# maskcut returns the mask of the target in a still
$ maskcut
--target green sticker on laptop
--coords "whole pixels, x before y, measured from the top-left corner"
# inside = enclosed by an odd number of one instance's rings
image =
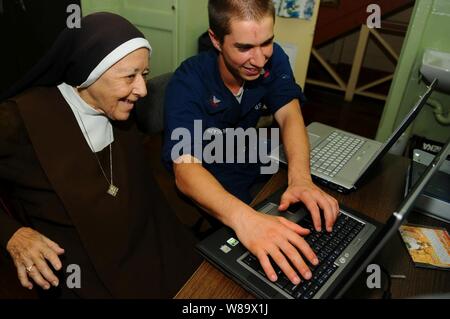
[[[234,247],[239,244],[239,241],[236,239],[232,237],[228,239],[227,242],[230,246]]]

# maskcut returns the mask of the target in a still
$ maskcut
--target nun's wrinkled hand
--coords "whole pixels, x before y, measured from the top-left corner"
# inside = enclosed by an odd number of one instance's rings
[[[16,231],[8,242],[6,247],[12,258],[17,269],[18,277],[22,286],[29,289],[33,289],[33,284],[30,279],[31,279],[37,284],[45,290],[50,289],[51,285],[56,287],[59,283],[58,279],[48,265],[47,260],[52,265],[55,270],[60,270],[62,265],[58,255],[64,254],[64,250],[57,244],[33,229],[26,227],[22,227]]]

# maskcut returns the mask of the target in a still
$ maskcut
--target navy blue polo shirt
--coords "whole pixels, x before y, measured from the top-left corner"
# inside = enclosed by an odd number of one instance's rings
[[[301,88],[296,84],[287,56],[279,45],[275,43],[273,53],[260,77],[256,80],[245,83],[241,104],[223,82],[220,76],[218,65],[218,53],[213,50],[203,53],[188,59],[176,70],[166,90],[164,122],[164,141],[162,159],[167,169],[172,170],[172,149],[176,150],[173,160],[184,154],[189,154],[202,160],[202,151],[214,139],[210,136],[222,135],[225,141],[226,130],[230,128],[241,128],[245,130],[255,126],[262,115],[276,113],[279,109],[295,99],[299,99],[301,104],[305,100]],[[251,201],[249,189],[260,177],[260,163],[208,163],[203,160],[202,165],[220,182],[225,189],[247,203]],[[203,140],[202,134],[209,136],[210,140]]]

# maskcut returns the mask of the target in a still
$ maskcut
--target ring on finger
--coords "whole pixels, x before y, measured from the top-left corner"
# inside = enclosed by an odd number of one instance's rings
[[[34,266],[34,264],[31,265],[27,267],[25,267],[25,268],[28,274],[29,273],[30,273],[32,269]]]

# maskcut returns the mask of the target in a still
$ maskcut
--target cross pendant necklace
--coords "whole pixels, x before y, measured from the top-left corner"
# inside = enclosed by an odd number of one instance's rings
[[[114,197],[116,197],[117,193],[118,193],[119,189],[118,187],[114,185],[113,180],[113,167],[112,160],[113,162],[112,155],[112,142],[109,146],[110,152],[110,183],[109,187],[107,191],[108,194]],[[103,174],[105,177],[107,181],[108,181],[101,165],[99,160],[100,169],[101,167]]]
[[[112,195],[110,196],[116,197],[118,193],[119,189],[118,187],[114,185],[113,176],[113,168],[112,149],[112,142],[109,146],[110,169],[110,179],[109,181],[99,159],[96,153],[94,152],[95,157],[102,172],[102,173],[109,185],[107,192],[107,194]]]
[[[119,188],[112,184],[111,183],[108,189],[107,193],[114,197],[117,195]]]
[[[86,134],[89,145],[93,152],[95,158],[99,166],[104,177],[109,185],[108,189],[106,193],[114,197],[116,197],[118,193],[119,189],[118,187],[114,185],[113,178],[113,167],[112,148],[112,144],[113,143],[109,144],[109,148],[110,170],[110,179],[109,181],[99,159],[92,145],[93,145],[91,141],[88,133],[80,114],[79,113],[77,109],[78,118],[80,119],[85,133]]]

